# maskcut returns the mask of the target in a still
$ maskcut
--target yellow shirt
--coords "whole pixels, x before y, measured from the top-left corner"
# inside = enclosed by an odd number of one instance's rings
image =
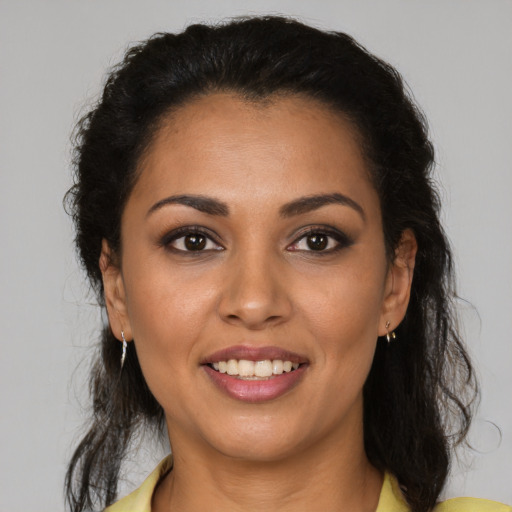
[[[169,455],[163,460],[138,489],[116,503],[108,507],[104,512],[151,512],[151,502],[154,490],[160,479],[172,467],[172,459]],[[512,512],[512,507],[492,501],[474,498],[454,498],[441,503],[435,507],[433,512]],[[392,476],[386,473],[376,512],[409,512],[409,508],[403,497],[396,481]]]

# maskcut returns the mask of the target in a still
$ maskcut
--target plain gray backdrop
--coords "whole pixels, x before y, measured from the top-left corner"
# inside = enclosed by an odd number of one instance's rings
[[[0,380],[1,385],[0,444],[0,511],[63,511],[62,489],[65,466],[80,432],[81,406],[86,403],[85,373],[100,320],[74,255],[71,224],[62,209],[61,200],[70,183],[70,133],[79,115],[97,96],[106,69],[119,59],[127,45],[158,31],[176,31],[195,21],[212,21],[241,14],[280,13],[294,16],[322,28],[346,31],[378,55],[395,65],[402,73],[428,117],[437,152],[438,172],[444,204],[443,218],[455,251],[459,294],[473,305],[462,304],[463,328],[482,383],[482,403],[470,436],[475,449],[461,454],[462,465],[456,466],[446,496],[471,495],[512,502],[512,339],[512,55],[512,2],[508,0],[367,0],[275,0],[271,1],[229,0],[160,0],[0,0]],[[139,483],[163,452],[150,448],[142,449],[132,462],[126,490]]]

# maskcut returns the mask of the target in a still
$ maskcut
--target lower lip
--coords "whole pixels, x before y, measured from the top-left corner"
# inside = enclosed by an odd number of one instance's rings
[[[203,367],[207,374],[216,386],[232,398],[250,403],[255,403],[273,400],[283,395],[295,387],[304,375],[307,365],[304,364],[294,371],[284,373],[265,380],[245,380],[216,371],[209,366],[205,365]]]

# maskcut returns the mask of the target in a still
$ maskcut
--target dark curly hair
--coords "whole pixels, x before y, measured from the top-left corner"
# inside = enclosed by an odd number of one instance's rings
[[[299,94],[311,97],[349,118],[359,133],[373,184],[380,198],[387,255],[390,260],[405,228],[415,232],[418,250],[409,307],[397,332],[400,342],[389,345],[380,340],[364,390],[364,435],[366,454],[373,465],[396,476],[413,512],[426,512],[434,506],[447,478],[451,447],[465,438],[471,419],[471,406],[478,391],[473,372],[456,327],[452,260],[449,245],[439,221],[439,199],[432,181],[434,154],[423,115],[411,99],[398,72],[343,33],[321,31],[290,19],[275,17],[237,19],[216,26],[192,25],[180,34],[161,33],[128,50],[123,61],[111,71],[98,104],[79,122],[75,152],[75,184],[67,194],[66,203],[74,220],[79,254],[101,307],[105,307],[101,273],[98,265],[102,239],[106,239],[115,253],[120,251],[120,218],[125,204],[137,178],[139,161],[164,117],[188,100],[217,91],[228,91],[252,101],[264,100],[274,94]],[[103,330],[98,358],[91,372],[92,415],[90,429],[77,448],[69,464],[66,481],[67,501],[73,512],[110,504],[115,500],[121,464],[134,431],[141,426],[161,425],[164,413],[146,385],[132,343],[122,374],[120,370],[120,346],[107,325]]]

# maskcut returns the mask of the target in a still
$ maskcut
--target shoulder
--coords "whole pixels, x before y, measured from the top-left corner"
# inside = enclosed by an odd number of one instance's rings
[[[434,512],[512,512],[512,507],[498,502],[488,500],[475,498],[453,498],[439,504],[434,508]]]
[[[489,500],[465,497],[466,498],[453,498],[438,504],[434,508],[432,512],[512,512],[512,507],[504,504]],[[410,508],[405,500],[396,478],[387,472],[385,475],[379,502],[376,512],[410,512]]]
[[[140,487],[125,497],[105,509],[104,512],[151,512],[151,503],[153,494],[156,487],[161,478],[172,468],[172,456],[170,455],[161,461],[155,469],[146,479]]]

